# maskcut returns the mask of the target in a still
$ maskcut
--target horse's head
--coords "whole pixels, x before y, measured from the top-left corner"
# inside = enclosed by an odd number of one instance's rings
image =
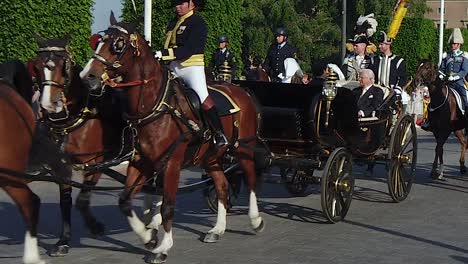
[[[155,61],[148,43],[136,31],[133,25],[125,23],[118,23],[111,12],[110,21],[111,24],[100,39],[94,54],[83,70],[80,74],[81,78],[89,83],[91,90],[99,89],[103,86],[118,87],[123,82],[129,82],[139,78],[143,78],[141,74],[149,74],[142,68],[144,64],[153,65]]]
[[[67,48],[70,37],[68,36],[60,38],[46,40],[36,34],[36,38],[39,48],[37,52],[38,55],[36,59],[32,60],[33,70],[41,91],[41,96],[40,103],[42,108],[49,114],[59,114],[64,118],[68,117],[68,105],[72,103],[81,94],[87,93],[87,91],[82,91],[81,87],[74,89],[71,84],[75,80],[79,80],[75,67],[75,63]]]
[[[415,73],[414,81],[414,85],[417,87],[422,86],[429,86],[429,84],[431,84],[436,80],[437,76],[438,70],[436,66],[432,61],[428,60],[425,60],[421,61]]]

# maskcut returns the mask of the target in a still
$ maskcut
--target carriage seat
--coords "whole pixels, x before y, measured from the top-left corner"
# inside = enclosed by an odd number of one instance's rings
[[[375,84],[373,85],[381,89],[382,89],[383,93],[384,93],[383,100],[382,104],[379,107],[379,109],[383,108],[385,105],[389,105],[391,99],[394,95],[395,93],[393,90],[393,89],[382,86]],[[376,111],[374,111],[373,115],[369,117],[363,117],[358,119],[360,123],[371,122],[379,120],[379,116],[380,116],[379,112],[381,112],[378,110]]]

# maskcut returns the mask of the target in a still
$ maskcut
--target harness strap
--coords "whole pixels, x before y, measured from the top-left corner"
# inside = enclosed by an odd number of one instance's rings
[[[156,79],[157,78],[153,77],[145,80],[138,80],[130,82],[124,83],[117,83],[113,80],[115,79],[106,79],[104,82],[104,84],[109,86],[113,88],[129,87],[133,86],[137,86],[146,84]]]

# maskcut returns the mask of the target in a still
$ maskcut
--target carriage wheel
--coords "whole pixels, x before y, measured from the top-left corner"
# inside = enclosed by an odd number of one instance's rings
[[[408,115],[405,115],[397,121],[392,132],[389,150],[388,158],[390,162],[390,168],[387,177],[387,182],[390,195],[395,202],[400,202],[406,199],[411,189],[415,176],[417,156],[417,134],[415,125],[412,117]]]
[[[300,171],[293,169],[291,175],[289,175],[290,170],[288,169],[284,169],[282,168],[280,173],[283,180],[284,180],[286,188],[289,192],[291,194],[295,196],[304,196],[308,186],[309,185],[307,177],[304,171]]]
[[[328,159],[323,172],[321,183],[321,200],[322,210],[326,217],[332,224],[344,219],[349,209],[351,203],[355,180],[352,174],[352,156],[346,149],[341,147],[334,150]]]

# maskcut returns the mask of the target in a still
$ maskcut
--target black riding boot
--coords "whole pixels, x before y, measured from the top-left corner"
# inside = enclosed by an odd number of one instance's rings
[[[218,115],[218,112],[215,106],[214,106],[209,109],[203,111],[205,116],[207,120],[207,122],[213,134],[213,137],[214,145],[219,148],[224,146],[228,144],[227,140],[224,134],[222,124]]]
[[[421,124],[420,128],[421,126],[421,130],[422,129],[426,131],[430,131],[429,132],[431,131],[431,127],[429,119],[427,119]]]

